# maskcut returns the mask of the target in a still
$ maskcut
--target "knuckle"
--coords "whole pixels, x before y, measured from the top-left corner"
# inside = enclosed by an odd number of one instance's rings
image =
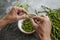
[[[12,9],[16,9],[15,5]]]
[[[12,8],[15,9],[15,7]]]
[[[34,24],[32,25],[35,27],[38,25]]]

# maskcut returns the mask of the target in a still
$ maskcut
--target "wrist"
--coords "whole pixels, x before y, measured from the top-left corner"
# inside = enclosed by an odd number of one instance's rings
[[[5,25],[9,24],[8,23],[8,21],[3,18],[0,20],[0,30],[5,27]]]
[[[51,40],[51,38],[47,36],[43,37],[41,37],[41,40]]]
[[[51,40],[51,39],[50,35],[43,34],[39,34],[40,39],[43,40]]]
[[[2,21],[7,24],[9,23],[9,20],[4,17],[3,19],[2,17]]]

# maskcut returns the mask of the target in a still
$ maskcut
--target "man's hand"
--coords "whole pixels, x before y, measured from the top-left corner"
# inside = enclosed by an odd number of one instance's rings
[[[0,31],[6,24],[10,23],[18,21],[18,20],[27,18],[27,15],[24,13],[28,13],[27,12],[25,9],[16,7],[13,7],[9,13],[1,19],[0,20]]]
[[[32,18],[31,19],[32,24],[34,29],[35,29],[41,40],[52,40],[50,39],[51,27],[51,23],[48,17],[49,16],[42,15],[40,16],[36,16]],[[34,20],[35,19],[36,19],[40,21],[40,24],[36,24]]]
[[[23,13],[26,13],[26,10],[22,8],[14,7],[13,7],[9,13],[4,17],[4,20],[6,20],[10,23],[17,21],[21,19],[23,19],[27,18],[27,15]],[[20,16],[20,14],[21,14],[21,15]]]

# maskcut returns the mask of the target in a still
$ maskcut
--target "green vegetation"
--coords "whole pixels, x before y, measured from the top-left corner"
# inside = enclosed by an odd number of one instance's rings
[[[22,27],[26,32],[30,32],[33,31],[33,28],[31,23],[29,19],[27,19],[23,21]]]
[[[17,7],[21,7],[27,10],[28,10],[29,6],[28,4],[21,3],[17,3],[16,5]]]

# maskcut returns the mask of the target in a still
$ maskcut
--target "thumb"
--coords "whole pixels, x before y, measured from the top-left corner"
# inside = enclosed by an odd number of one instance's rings
[[[29,17],[25,14],[21,16],[18,16],[18,20],[25,19]]]
[[[32,18],[30,18],[31,24],[32,22],[33,27],[37,27],[39,25],[37,24],[36,24]]]

